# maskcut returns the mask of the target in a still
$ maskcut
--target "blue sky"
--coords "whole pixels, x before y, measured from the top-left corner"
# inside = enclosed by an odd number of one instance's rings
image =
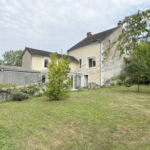
[[[118,21],[123,19],[127,16],[131,15],[135,13],[139,10],[145,10],[150,8],[150,0],[139,0],[141,1],[133,0],[84,0],[23,0],[0,0],[0,58],[2,58],[2,54],[6,51],[23,49],[27,46],[28,47],[54,52],[56,51],[60,53],[63,48],[63,53],[78,42],[86,37],[87,32],[91,32],[94,34],[117,26]]]

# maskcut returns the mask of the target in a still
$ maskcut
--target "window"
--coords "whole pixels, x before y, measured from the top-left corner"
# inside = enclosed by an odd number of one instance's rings
[[[44,59],[44,68],[48,68],[47,67],[49,60],[48,59]]]
[[[81,70],[82,66],[82,59],[80,57],[79,62],[79,67]]]
[[[45,83],[45,76],[42,76],[42,83]]]
[[[94,56],[90,57],[87,58],[88,63],[86,64],[88,64],[87,67],[88,68],[92,68],[96,67],[96,57]]]

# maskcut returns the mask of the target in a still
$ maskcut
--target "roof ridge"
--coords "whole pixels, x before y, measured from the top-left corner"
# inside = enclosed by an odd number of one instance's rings
[[[85,38],[73,46],[69,49],[66,51],[69,51],[80,48],[81,47],[91,44],[91,42],[96,41],[101,41],[105,39],[114,32],[118,29],[120,28],[118,26],[113,28],[97,33]]]
[[[119,27],[115,27],[110,29],[97,33],[92,35],[93,36],[101,33],[106,32],[110,30],[112,30],[116,28],[117,29]],[[89,37],[90,37],[90,36],[89,35]]]
[[[51,52],[43,50],[35,49],[36,48],[25,47],[25,49],[22,55],[22,58],[26,50],[32,55],[37,55],[47,57],[49,57],[50,53],[51,54],[56,52]],[[75,57],[64,54],[61,54],[57,52],[57,55],[59,59],[61,56],[62,55],[67,57],[68,60],[68,56],[71,60],[72,61],[78,62],[78,61]]]
[[[27,47],[24,48],[27,49],[25,48],[35,50],[46,52],[53,53],[48,51],[38,49]]]

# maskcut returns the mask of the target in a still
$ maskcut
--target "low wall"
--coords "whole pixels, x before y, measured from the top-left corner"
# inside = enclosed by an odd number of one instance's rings
[[[35,83],[41,78],[39,78],[41,74],[40,72],[38,73],[39,72],[34,73],[30,72],[32,73],[27,72],[23,72],[9,71],[0,71],[0,83],[15,83],[19,86],[26,85],[31,83]]]
[[[7,93],[4,92],[0,93],[0,102],[7,101],[5,100],[10,100],[10,93]]]
[[[37,95],[40,93],[43,93],[42,88],[46,90],[47,89],[47,85],[44,83],[45,84],[38,83],[40,84],[36,83],[38,84],[34,84],[40,88],[40,90],[35,92],[36,93],[31,93],[27,94],[30,96]],[[11,93],[1,92],[0,95],[0,102],[7,101],[7,100],[11,100],[11,96],[10,98]],[[24,86],[19,86],[19,88],[22,88]]]

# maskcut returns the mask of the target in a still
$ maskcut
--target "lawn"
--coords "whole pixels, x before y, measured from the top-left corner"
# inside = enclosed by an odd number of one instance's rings
[[[137,92],[137,86],[133,86],[130,88],[121,87],[113,88],[103,88],[94,90],[74,92],[71,93],[71,97],[65,100],[57,101],[50,101],[45,97],[34,98],[19,102],[6,102],[0,103],[0,150],[6,150],[56,150],[58,149],[63,150],[104,150],[113,150],[111,149],[120,150],[128,149],[135,150],[150,150],[150,88],[141,85],[140,92]]]

